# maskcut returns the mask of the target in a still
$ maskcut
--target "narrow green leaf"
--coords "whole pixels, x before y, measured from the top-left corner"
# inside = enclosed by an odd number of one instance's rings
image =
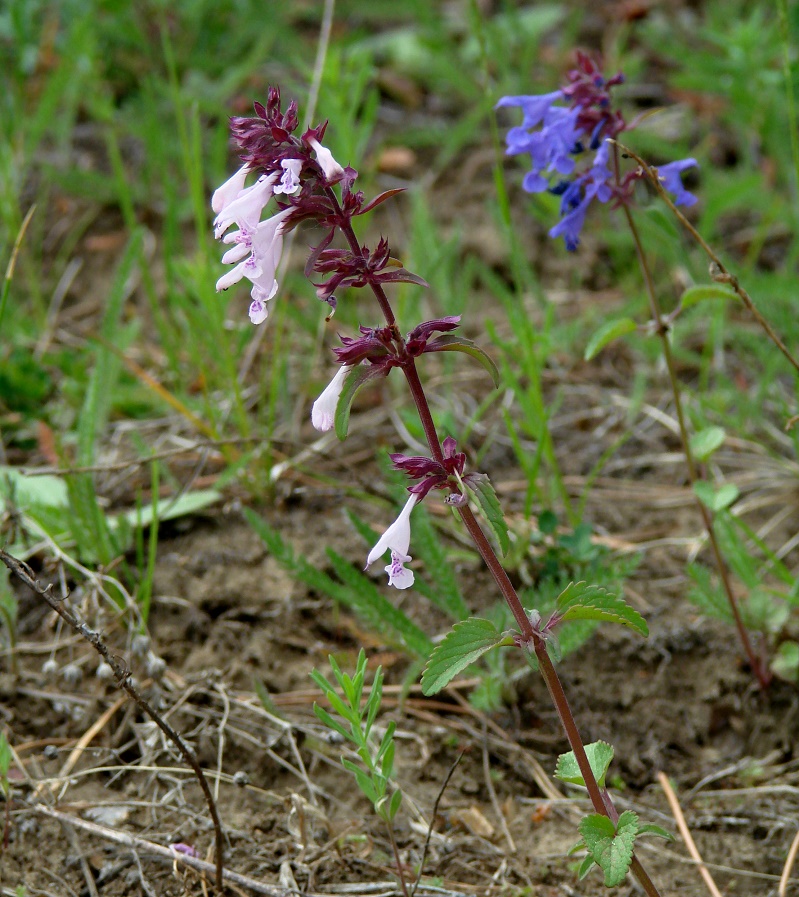
[[[498,369],[491,357],[473,341],[451,334],[442,334],[428,344],[427,351],[458,351],[469,355],[480,363],[491,376],[495,387],[500,386],[500,377]]]
[[[279,719],[285,719],[285,715],[279,710],[263,682],[256,678],[254,681],[254,690],[263,708],[271,715]]]
[[[583,860],[578,870],[578,880],[582,881],[596,864],[590,853]]]
[[[499,543],[503,556],[507,554],[510,546],[509,532],[502,509],[493,487],[487,475],[482,473],[472,473],[464,476],[463,481],[475,497],[493,530]]]
[[[648,637],[648,627],[644,618],[621,598],[601,587],[580,582],[570,584],[557,599],[557,616],[559,621],[574,620],[588,620],[618,623],[627,627],[645,637]]]
[[[369,364],[360,364],[353,367],[346,377],[336,408],[334,420],[335,433],[339,440],[343,441],[347,435],[351,406],[358,391],[368,382],[381,376],[385,376],[385,371],[378,366]]]
[[[4,733],[0,731],[0,777],[6,778],[10,767],[12,756],[10,745]]]
[[[578,829],[584,840],[589,854],[602,869],[605,875],[604,882],[607,887],[614,887],[622,883],[628,871],[632,858],[635,839],[638,829],[638,816],[630,811],[623,811],[615,827],[608,817],[598,814],[592,814],[582,819]]]
[[[422,677],[422,690],[425,695],[431,695],[441,690],[460,672],[489,650],[495,647],[503,640],[503,636],[491,621],[473,617],[455,625],[433,652],[427,664]]]
[[[614,749],[609,743],[598,741],[584,746],[590,767],[599,786],[604,787],[606,774],[614,754]],[[559,755],[554,776],[562,781],[578,785],[586,785],[573,751]]]
[[[372,781],[367,774],[354,763],[343,756],[340,761],[344,767],[353,774],[360,789],[370,802],[376,804],[379,799],[379,796]]]
[[[693,435],[690,440],[690,448],[693,455],[698,461],[706,461],[724,442],[726,435],[724,428],[712,426],[703,429]]]
[[[723,485],[717,489],[711,484],[705,481],[696,481],[693,488],[695,493],[702,503],[712,511],[717,512],[725,509],[732,505],[737,499],[740,493],[738,487],[733,483],[728,483]]]
[[[682,294],[679,305],[683,309],[687,309],[701,302],[708,301],[728,300],[737,298],[735,292],[729,287],[716,284],[710,284],[706,285],[698,285],[687,288]]]
[[[389,819],[393,821],[399,811],[403,797],[402,791],[397,790],[392,794],[389,806]]]
[[[348,741],[352,741],[352,734],[329,714],[329,713],[314,702],[313,710],[318,719],[327,727],[337,732]]]
[[[655,824],[647,824],[639,826],[637,833],[638,835],[651,834],[669,841],[676,841],[675,836],[671,833],[663,828]]]
[[[173,501],[167,499],[160,501],[157,505],[157,518],[159,522],[167,521],[194,514],[221,500],[223,493],[213,489],[204,489],[182,494]],[[141,526],[150,526],[154,519],[154,508],[152,504],[147,504],[138,509],[134,509],[109,517],[109,522],[112,527],[117,527],[122,519],[128,522],[132,527]]]
[[[618,338],[637,329],[637,324],[633,319],[627,317],[604,323],[591,337],[584,352],[584,360],[590,361],[608,344]]]
[[[433,644],[427,635],[385,597],[371,580],[334,552],[328,550],[328,556],[335,571],[342,581],[337,581],[301,557],[296,556],[290,544],[283,539],[279,531],[246,507],[243,512],[249,523],[267,546],[273,557],[295,578],[321,594],[325,594],[352,610],[371,631],[377,633],[390,645],[402,648],[418,659],[427,660],[433,649]]]

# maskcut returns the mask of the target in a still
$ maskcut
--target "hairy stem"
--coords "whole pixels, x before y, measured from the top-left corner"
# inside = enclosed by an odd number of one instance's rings
[[[216,889],[220,896],[223,892],[223,855],[224,841],[222,829],[215,802],[204,774],[194,754],[180,736],[152,707],[139,693],[130,682],[130,672],[117,661],[115,655],[110,653],[99,633],[89,627],[68,609],[63,602],[52,594],[52,586],[42,587],[27,564],[0,549],[0,559],[17,578],[45,600],[48,604],[67,624],[92,645],[113,671],[117,683],[154,722],[169,740],[176,746],[196,777],[205,798],[215,833],[215,853]]]
[[[571,748],[574,753],[595,810],[615,822],[620,818],[609,796],[603,796],[589,763],[583,742],[560,680],[546,650],[546,643],[535,631],[516,591],[494,550],[471,509],[466,503],[457,508],[463,522],[488,568],[492,574],[521,631],[527,650],[534,650],[540,669]],[[443,451],[426,396],[413,360],[401,367],[405,376],[425,433],[432,456],[436,461],[443,462]],[[660,897],[658,890],[637,858],[633,856],[630,868],[649,897]],[[379,303],[388,324],[395,325],[395,318],[381,285],[372,283],[371,287]],[[348,221],[339,225],[354,252],[363,253]],[[392,843],[399,868],[399,860],[392,834]]]
[[[699,478],[692,451],[682,403],[681,389],[668,336],[669,328],[663,318],[652,275],[643,248],[638,230],[628,206],[623,203],[622,208],[636,247],[636,251],[643,277],[656,332],[661,342],[662,351],[667,369],[676,412],[681,443],[691,488]],[[743,622],[738,604],[716,534],[711,512],[697,497],[696,501],[708,536],[717,570],[744,650],[753,672],[762,688],[768,687],[770,677],[761,660],[754,651],[749,634]],[[617,173],[619,146],[614,144]]]

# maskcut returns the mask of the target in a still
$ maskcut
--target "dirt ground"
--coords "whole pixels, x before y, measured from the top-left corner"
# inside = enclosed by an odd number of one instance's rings
[[[437,796],[452,762],[463,756],[440,800],[419,894],[595,894],[605,890],[596,872],[579,884],[567,849],[577,840],[575,824],[588,805],[580,795],[550,779],[556,758],[566,747],[541,680],[531,672],[514,683],[518,702],[487,717],[466,700],[475,682],[465,681],[429,700],[416,687],[398,704],[407,659],[384,648],[379,633],[365,632],[348,612],[291,580],[244,521],[235,499],[203,516],[165,528],[159,551],[151,620],[152,650],[166,662],[166,673],[154,682],[146,658],[131,651],[126,634],[89,592],[73,594],[73,605],[99,626],[153,703],[191,743],[213,782],[227,841],[225,864],[248,880],[323,894],[398,894],[386,833],[336,762],[341,750],[310,711],[316,693],[308,675],[313,666],[324,670],[329,653],[351,667],[360,644],[386,669],[388,685],[380,725],[397,721],[397,776],[408,798],[396,826],[402,860],[413,880]],[[756,687],[730,628],[703,618],[685,600],[684,553],[701,529],[678,465],[668,465],[668,440],[660,446],[665,463],[633,469],[649,431],[645,425],[623,452],[628,458],[619,475],[600,478],[591,493],[587,515],[616,545],[649,545],[625,595],[651,623],[649,640],[606,626],[559,667],[585,741],[608,739],[617,751],[610,775],[616,803],[674,832],[674,822],[655,775],[663,770],[673,782],[697,845],[725,894],[773,895],[799,820],[799,697],[794,687],[777,681],[765,696]],[[0,710],[26,774],[14,773],[7,846],[0,861],[5,894],[24,884],[28,894],[178,895],[203,893],[201,880],[141,843],[135,850],[110,840],[117,831],[134,834],[152,845],[189,844],[205,857],[214,840],[200,791],[188,770],[147,719],[96,673],[98,657],[56,622],[38,598],[21,590],[19,670],[0,676]],[[289,477],[264,515],[310,562],[326,568],[325,545],[361,564],[364,545],[343,521],[342,493]],[[639,853],[664,895],[707,893],[679,838],[673,844],[643,838]],[[568,441],[586,438],[572,424],[588,389],[603,393],[611,416],[613,388],[597,383],[597,371],[581,370],[552,425],[567,460],[580,457]],[[474,561],[462,561],[458,571],[476,613],[495,600],[492,585]],[[344,484],[368,435],[356,426],[346,452],[333,446],[325,464]],[[445,622],[412,595],[402,595],[403,608],[430,631],[445,631]],[[510,505],[511,523],[518,470],[501,466],[494,481]],[[589,459],[584,457],[566,470],[569,487],[578,492]],[[253,693],[257,679],[273,698],[268,712]],[[59,671],[48,678],[41,669],[51,655]],[[246,883],[230,893],[256,893]],[[586,432],[602,423],[595,414]]]
[[[130,635],[89,588],[74,591],[69,602],[105,639],[148,698],[196,751],[217,799],[226,840],[225,867],[243,877],[230,884],[229,894],[400,895],[386,831],[338,763],[342,748],[315,719],[312,668],[326,669],[329,653],[351,670],[360,645],[387,674],[380,728],[397,723],[397,778],[407,796],[396,825],[400,854],[409,881],[415,881],[430,823],[433,829],[418,895],[532,895],[548,897],[606,893],[597,871],[580,884],[568,850],[578,839],[576,824],[590,806],[582,794],[551,779],[557,756],[568,748],[541,679],[531,671],[511,682],[517,700],[488,715],[468,703],[476,681],[460,679],[435,698],[424,698],[417,684],[402,694],[410,662],[335,603],[292,580],[244,520],[240,509],[253,495],[234,485],[215,508],[161,528],[148,646],[131,646]],[[584,741],[607,740],[616,748],[609,781],[616,805],[675,833],[675,823],[656,774],[669,776],[699,850],[725,895],[774,895],[799,823],[799,694],[795,686],[776,680],[766,694],[759,692],[731,628],[702,616],[687,600],[686,559],[703,550],[701,523],[681,466],[665,379],[655,373],[632,425],[628,418],[636,358],[619,346],[589,364],[555,356],[544,374],[555,405],[551,429],[569,493],[579,498],[598,458],[632,428],[590,488],[585,513],[603,544],[624,551],[642,551],[642,562],[625,586],[625,597],[650,623],[647,641],[616,627],[601,627],[585,646],[558,666]],[[108,679],[97,677],[98,657],[35,596],[20,586],[19,647],[0,653],[0,718],[23,769],[13,766],[0,871],[0,894],[102,897],[168,897],[211,893],[210,882],[157,850],[179,842],[212,859],[213,833],[199,787],[172,746]],[[373,503],[345,497],[352,487],[378,495],[374,442],[404,448],[391,408],[376,406],[354,413],[347,448],[330,443],[315,456],[313,477],[297,463],[277,482],[274,500],[257,508],[308,561],[327,570],[326,546],[362,567],[365,547],[344,518],[345,503],[380,525]],[[796,533],[799,503],[795,462],[738,439],[714,456],[719,469],[757,502],[753,523],[781,515],[770,536]],[[582,248],[580,277],[561,263],[529,221],[519,229],[560,317],[578,317],[586,303],[620,304],[621,298],[608,284],[600,249],[588,234]],[[483,147],[455,172],[436,210],[473,223],[462,247],[495,265],[507,258],[501,236],[486,218],[483,191],[492,190],[492,151]],[[697,897],[708,893],[679,836],[673,843],[642,838],[638,853],[664,896]],[[489,416],[473,437],[472,453],[489,433],[495,439],[481,466],[490,474],[513,526],[521,527],[522,474]],[[458,573],[472,610],[479,614],[498,599],[493,583],[476,561],[458,550]],[[448,624],[417,595],[391,595],[429,634],[444,634]],[[97,483],[100,493],[121,504],[150,479],[147,471]],[[61,323],[69,331],[91,334],[98,317],[67,298]],[[32,558],[39,579],[62,586],[56,569]],[[465,379],[462,392],[475,403],[485,394],[486,383]],[[302,443],[278,446],[290,457],[317,437],[305,426]],[[169,463],[175,479],[185,484],[195,464]],[[440,515],[448,545],[462,549],[453,525]],[[111,440],[103,462],[116,460],[122,441]],[[271,696],[268,710],[254,691],[257,680]],[[219,468],[205,467],[203,485],[212,484]],[[619,894],[641,893],[630,878]],[[799,871],[785,893],[799,894]],[[186,424],[168,418],[163,432]],[[74,290],[94,295],[79,279]],[[460,757],[445,791],[441,784]],[[469,404],[455,414],[468,420]]]

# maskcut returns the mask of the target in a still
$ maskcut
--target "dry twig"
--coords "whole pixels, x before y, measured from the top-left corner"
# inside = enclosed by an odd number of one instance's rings
[[[178,749],[186,762],[192,769],[203,792],[215,832],[216,866],[216,888],[221,894],[223,886],[223,852],[224,842],[222,830],[215,802],[204,774],[193,752],[178,734],[151,706],[130,683],[130,671],[122,666],[109,651],[99,633],[92,629],[69,610],[64,603],[53,595],[51,586],[41,587],[29,566],[0,549],[0,559],[17,578],[45,600],[52,609],[72,628],[90,643],[112,669],[118,685],[129,695]]]
[[[722,897],[721,893],[717,887],[709,871],[704,863],[688,828],[677,798],[665,773],[659,772],[657,777],[666,797],[678,828],[688,850],[696,864],[700,874],[708,889],[713,897]]]

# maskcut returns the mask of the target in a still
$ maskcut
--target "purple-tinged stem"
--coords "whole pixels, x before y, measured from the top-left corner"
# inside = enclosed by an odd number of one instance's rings
[[[644,279],[652,317],[656,325],[656,332],[661,342],[662,350],[668,373],[676,412],[683,454],[685,458],[689,481],[692,488],[699,478],[690,443],[683,407],[679,380],[668,336],[668,325],[664,322],[652,275],[643,248],[639,233],[628,205],[622,204],[624,214],[635,244],[637,256]],[[698,497],[696,499],[710,543],[715,562],[744,651],[761,688],[766,689],[771,681],[768,671],[754,650],[747,630],[742,619],[739,606],[717,538],[711,512]],[[619,145],[614,143],[614,153],[617,179],[619,175]]]
[[[464,504],[457,509],[481,556],[492,574],[520,629],[523,639],[535,652],[541,672],[570,746],[573,751],[594,808],[599,813],[608,817],[615,823],[619,817],[610,797],[601,791],[591,768],[581,736],[556,670],[547,653],[545,641],[534,629],[517,593],[491,544],[468,505]],[[443,460],[443,450],[435,427],[430,408],[413,359],[402,368],[419,415],[432,456],[440,464]],[[659,892],[637,857],[633,856],[630,869],[649,897],[660,897]],[[395,325],[395,318],[381,284],[370,283],[388,324]],[[339,225],[353,251],[362,254],[362,250],[349,222],[342,213]],[[337,204],[337,198],[331,193]]]

